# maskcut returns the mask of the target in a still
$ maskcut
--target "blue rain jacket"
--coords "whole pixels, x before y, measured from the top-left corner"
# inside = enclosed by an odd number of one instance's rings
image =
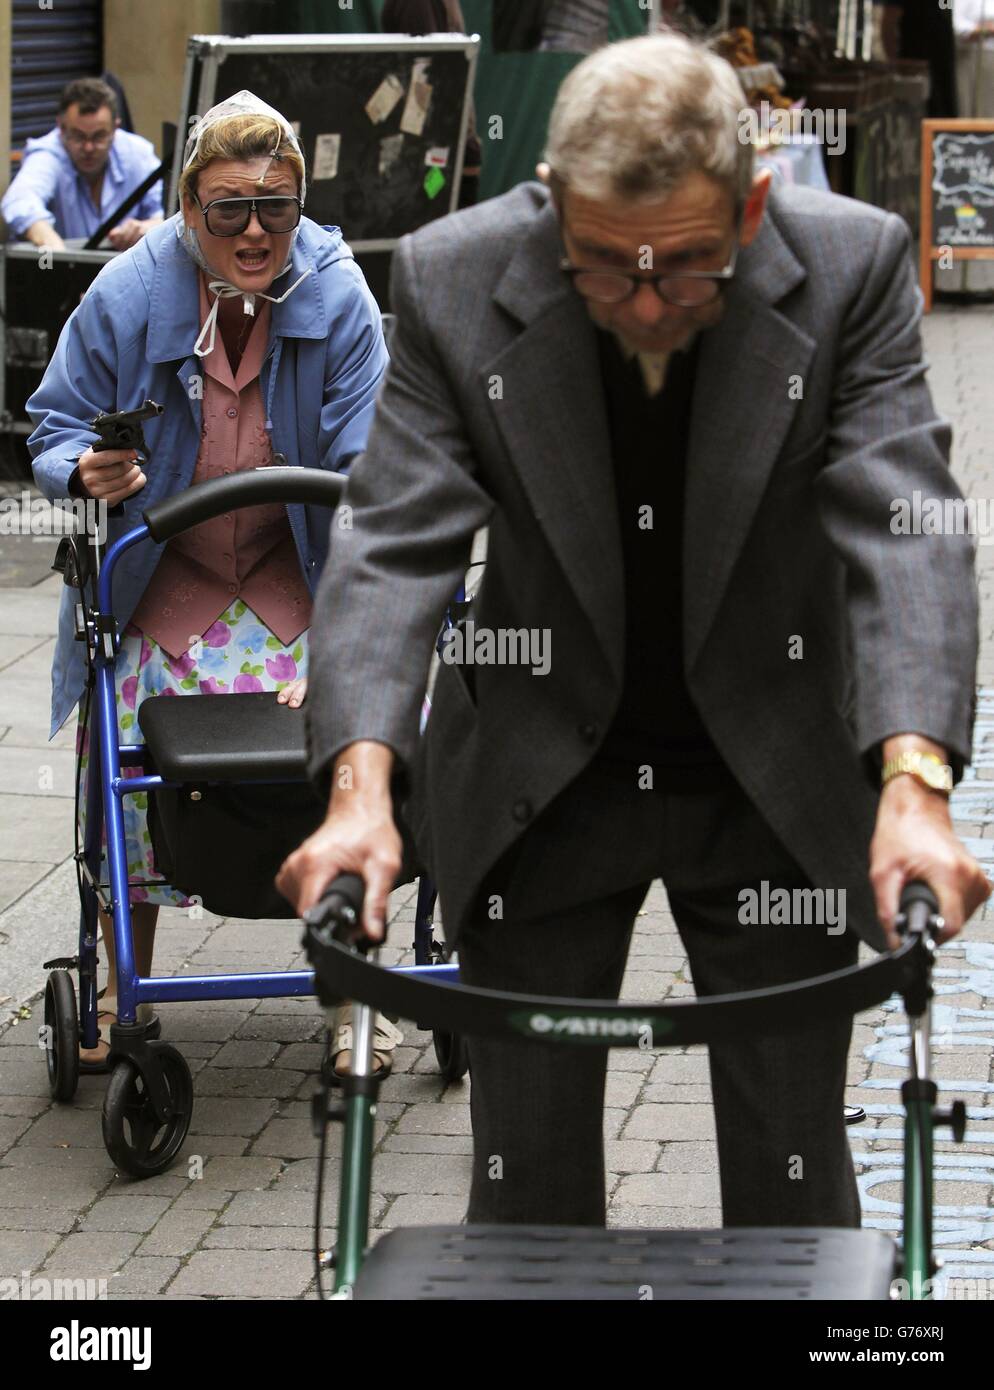
[[[26,405],[36,429],[28,441],[37,485],[50,500],[65,499],[77,459],[98,436],[86,423],[103,411],[137,409],[148,397],[165,407],[163,414],[144,423],[151,460],[144,468],[147,484],[125,502],[125,517],[109,520],[109,542],[140,522],[142,510],[190,485],[199,447],[203,364],[191,352],[200,328],[198,270],[176,236],[176,215],[102,269],[65,326],[42,382]],[[294,246],[291,270],[275,283],[274,296],[286,290],[308,265],[315,268],[284,303],[272,305],[269,343],[261,374],[261,388],[274,455],[283,455],[287,464],[341,471],[365,448],[379,385],[388,362],[379,309],[338,227],[322,227],[304,217]],[[62,596],[52,678],[52,735],[62,726],[81,696],[85,682],[84,645],[73,638],[75,590],[67,587]],[[164,548],[148,541],[127,551],[115,569],[114,614],[122,631],[150,580]],[[330,518],[326,509],[294,504],[286,509],[303,571],[313,594],[327,554]]]

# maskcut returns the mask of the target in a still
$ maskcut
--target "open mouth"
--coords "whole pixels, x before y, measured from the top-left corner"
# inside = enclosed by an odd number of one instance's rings
[[[270,259],[270,252],[266,249],[243,249],[236,252],[236,259],[240,267],[249,272],[264,268]]]

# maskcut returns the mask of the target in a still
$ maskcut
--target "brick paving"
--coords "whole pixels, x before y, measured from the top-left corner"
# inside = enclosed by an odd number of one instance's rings
[[[83,1078],[72,1106],[51,1105],[37,1036],[43,959],[73,950],[77,910],[71,858],[72,730],[47,743],[48,679],[59,586],[22,542],[18,551],[5,541],[0,547],[0,1179],[0,1277],[31,1273],[105,1281],[108,1297],[207,1299],[314,1296],[311,1254],[316,1145],[310,1133],[309,1104],[323,1024],[312,999],[161,1005],[165,1037],[182,1049],[194,1074],[196,1100],[191,1135],[172,1170],[144,1183],[118,1176],[103,1147],[99,1117],[106,1078]],[[952,1295],[990,1297],[994,1280],[994,910],[988,908],[959,943],[943,948],[934,1071],[943,1094],[966,1098],[972,1123],[966,1145],[937,1142],[937,1242],[945,1256]],[[696,1048],[680,1053],[612,1052],[605,1115],[611,1223],[624,1225],[700,1227],[720,1224],[719,1191],[706,1055]],[[437,1074],[430,1038],[409,1026],[379,1106],[372,1214],[374,1234],[402,1225],[459,1221],[465,1211],[471,1147],[468,1082],[446,1085]],[[994,498],[988,403],[994,355],[994,310],[939,308],[925,324],[936,405],[956,426],[954,467],[966,491],[977,498]],[[866,1223],[895,1231],[900,1193],[899,1083],[902,1072],[900,1018],[888,1007],[858,1018],[851,1055],[849,1099],[866,1107],[867,1121],[849,1132],[859,1168]],[[158,939],[157,969],[183,974],[227,969],[290,968],[300,964],[297,923],[237,923],[165,909]],[[975,853],[994,872],[994,566],[990,547],[979,547],[983,621],[978,761],[954,799],[957,818]],[[688,995],[687,964],[660,886],[655,885],[639,919],[623,992],[632,1000]],[[411,935],[415,894],[409,888],[395,895],[397,923],[386,959],[400,960]],[[329,1136],[326,1241],[332,1239],[339,1133]]]

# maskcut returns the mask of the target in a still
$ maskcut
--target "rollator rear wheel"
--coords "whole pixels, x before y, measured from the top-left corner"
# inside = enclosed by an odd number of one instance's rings
[[[67,970],[54,970],[49,973],[45,990],[43,1042],[45,1046],[49,1088],[53,1100],[64,1103],[72,1100],[77,1090],[79,1075],[79,1032],[76,993],[72,977]]]
[[[155,1057],[162,1069],[171,1107],[170,1117],[164,1124],[159,1120],[143,1077],[135,1064],[126,1058],[118,1062],[112,1071],[103,1106],[103,1137],[108,1152],[118,1168],[137,1178],[151,1177],[165,1171],[175,1158],[185,1140],[192,1116],[193,1100],[192,1076],[182,1053],[170,1045],[156,1043],[154,1047]]]
[[[433,1031],[434,1050],[441,1074],[449,1081],[459,1081],[466,1075],[469,1065],[468,1052],[465,1040],[460,1035]]]

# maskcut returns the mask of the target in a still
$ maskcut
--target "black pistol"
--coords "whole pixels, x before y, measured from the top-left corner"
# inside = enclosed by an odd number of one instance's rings
[[[134,449],[147,458],[149,454],[142,427],[144,421],[162,414],[164,407],[147,398],[143,405],[136,410],[100,413],[90,423],[90,427],[99,434],[99,441],[91,446],[94,453],[113,449]]]
[[[90,446],[94,453],[114,449],[134,449],[147,461],[151,455],[143,433],[143,422],[163,413],[164,407],[147,398],[143,405],[136,410],[100,413],[90,423],[90,427],[100,435],[98,441]],[[109,509],[110,516],[122,516],[124,511],[122,502]]]

